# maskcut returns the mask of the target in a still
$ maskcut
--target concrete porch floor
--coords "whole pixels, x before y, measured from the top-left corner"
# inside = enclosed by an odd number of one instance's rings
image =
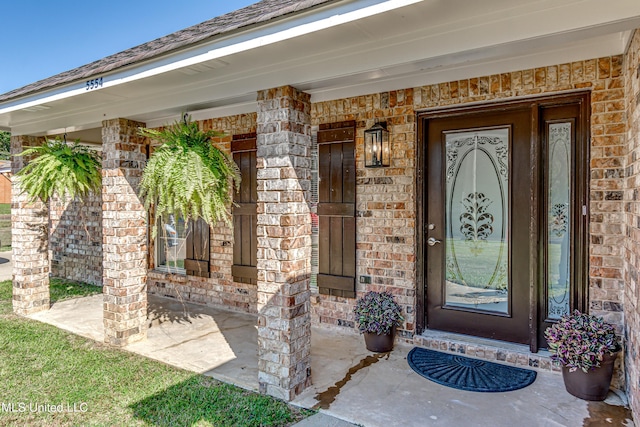
[[[432,382],[414,373],[405,359],[412,346],[399,343],[390,354],[377,354],[366,351],[362,337],[354,333],[314,327],[312,331],[312,364],[313,386],[309,388],[292,403],[303,407],[320,409],[322,413],[367,427],[414,426],[567,426],[632,426],[631,416],[619,397],[612,392],[606,402],[584,402],[565,392],[561,374],[540,371],[533,385],[520,390],[504,393],[477,393],[451,389]],[[252,390],[258,390],[256,317],[149,295],[149,327],[147,340],[129,345],[124,349],[185,369],[200,373]],[[98,341],[103,342],[102,295],[57,302],[49,311],[36,314],[32,318]],[[319,423],[306,425],[325,426],[327,418],[318,418]]]

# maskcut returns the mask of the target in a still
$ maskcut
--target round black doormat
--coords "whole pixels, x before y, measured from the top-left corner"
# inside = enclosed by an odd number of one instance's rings
[[[417,347],[411,350],[407,358],[408,362],[412,369],[422,376],[441,385],[468,391],[485,392],[502,392],[516,390],[530,385],[536,378],[536,371],[494,363],[487,361],[470,358],[456,354],[449,354]]]

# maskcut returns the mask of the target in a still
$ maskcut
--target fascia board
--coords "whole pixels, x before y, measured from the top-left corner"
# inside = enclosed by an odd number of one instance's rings
[[[353,2],[339,3],[327,8],[293,17],[271,25],[261,26],[234,36],[223,38],[207,44],[149,61],[111,73],[97,74],[93,78],[103,78],[101,89],[87,90],[86,80],[61,87],[30,95],[0,104],[0,115],[27,108],[93,92],[161,74],[265,46],[358,20],[420,2],[425,0],[358,0]]]

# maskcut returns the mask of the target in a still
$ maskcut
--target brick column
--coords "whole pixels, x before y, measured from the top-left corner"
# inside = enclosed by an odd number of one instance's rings
[[[260,391],[285,400],[291,400],[310,384],[310,335],[309,292],[311,245],[311,219],[307,203],[310,186],[310,95],[287,86],[258,92],[257,153],[258,218],[257,222],[258,252],[257,256],[259,379]]]
[[[13,311],[20,315],[28,315],[38,312],[48,310],[50,306],[49,278],[48,237],[49,222],[48,209],[46,202],[39,200],[30,203],[27,193],[23,193],[15,174],[22,169],[25,163],[25,158],[17,155],[23,151],[22,147],[39,145],[43,142],[39,138],[24,136],[11,136],[12,168],[12,231],[13,283]]]
[[[123,346],[146,338],[147,318],[147,295],[146,291],[147,267],[147,214],[137,194],[142,172],[146,162],[145,139],[137,134],[139,128],[145,124],[122,119],[103,121],[102,135],[103,141],[102,197],[103,253],[103,291],[104,295],[103,316],[106,343],[118,346]]]

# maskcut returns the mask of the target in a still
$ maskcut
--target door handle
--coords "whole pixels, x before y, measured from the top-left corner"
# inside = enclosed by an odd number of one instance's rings
[[[427,240],[427,244],[430,246],[435,246],[437,244],[441,243],[441,240],[436,239],[433,237],[429,237]]]

